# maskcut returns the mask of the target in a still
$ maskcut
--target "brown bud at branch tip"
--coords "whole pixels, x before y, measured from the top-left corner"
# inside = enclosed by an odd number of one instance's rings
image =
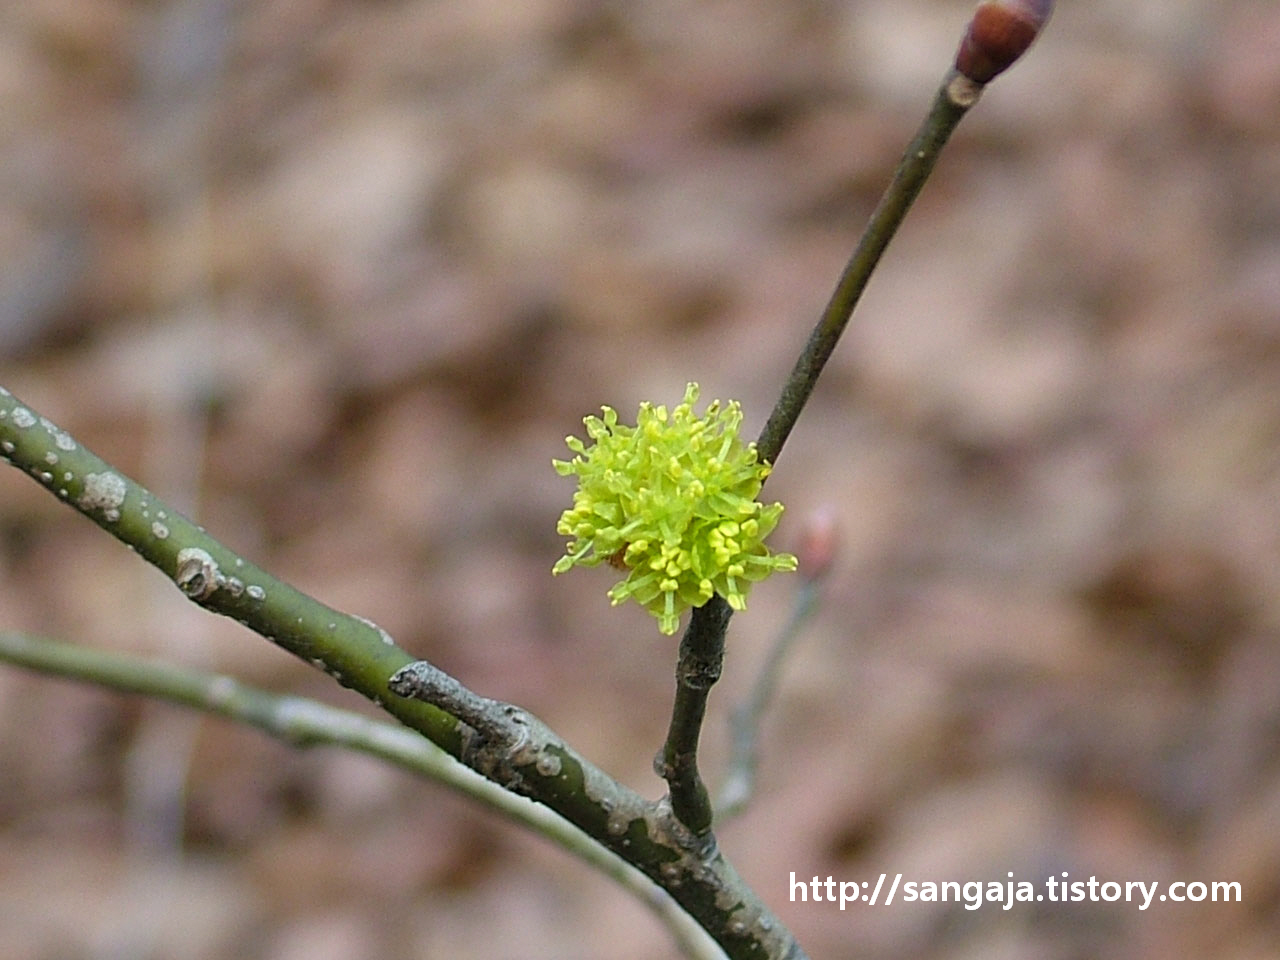
[[[1054,0],[987,0],[978,6],[965,34],[956,57],[955,66],[960,73],[979,84],[987,83],[1014,63],[1031,45],[1049,18]]]

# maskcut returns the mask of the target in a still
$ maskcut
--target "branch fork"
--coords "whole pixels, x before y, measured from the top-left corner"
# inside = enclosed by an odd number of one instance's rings
[[[697,766],[698,743],[709,693],[720,676],[731,605],[719,594],[694,609],[681,645],[670,728],[655,764],[670,790],[663,800],[648,802],[576,753],[540,720],[520,708],[477,695],[430,662],[413,659],[370,621],[331,609],[247,562],[0,387],[0,456],[122,541],[171,578],[189,599],[210,611],[229,616],[364,695],[455,758],[510,791],[537,800],[661,885],[733,960],[804,960],[804,951],[721,854],[712,832],[713,809]],[[755,447],[760,461],[772,467],[847,324],[875,266],[933,168],[942,147],[989,80],[1008,67],[1031,44],[1049,16],[1053,0],[986,0],[978,8],[924,123],[909,147],[792,371]],[[164,675],[147,681],[157,690],[217,711],[237,690],[222,683],[206,690],[190,678]],[[9,660],[21,658],[55,671],[75,656],[32,651],[31,644],[10,643]],[[121,687],[136,683],[136,665],[100,660],[66,669],[118,674]],[[273,701],[263,726],[296,729],[297,717],[286,724]]]

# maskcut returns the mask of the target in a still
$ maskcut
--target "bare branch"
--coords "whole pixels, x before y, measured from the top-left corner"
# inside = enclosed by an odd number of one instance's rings
[[[527,752],[509,749],[516,741],[479,753],[470,749],[476,728],[428,700],[396,695],[389,682],[415,660],[372,622],[331,609],[245,560],[147,490],[86,449],[52,422],[0,387],[0,455],[159,568],[189,599],[210,611],[230,616],[366,697],[464,763],[501,759],[485,772],[547,806],[661,885],[716,941],[731,959],[804,957],[793,937],[717,851],[700,842],[672,815],[668,803],[650,803],[577,755],[539,723],[529,725],[541,748]],[[451,705],[462,710],[495,710],[492,720],[481,721],[473,711],[470,718],[491,734],[508,729],[514,708],[480,698],[457,685]]]
[[[93,684],[124,693],[139,694],[225,718],[258,729],[293,746],[337,746],[376,757],[464,795],[501,816],[539,834],[628,890],[657,916],[690,960],[717,960],[725,955],[673,900],[644,875],[547,808],[513,794],[461,764],[425,738],[403,726],[377,720],[309,699],[269,692],[237,681],[233,677],[193,670],[142,657],[93,649],[21,634],[0,632],[0,661],[48,674]]]

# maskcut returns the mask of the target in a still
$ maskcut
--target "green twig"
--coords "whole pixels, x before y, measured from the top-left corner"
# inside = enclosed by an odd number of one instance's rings
[[[931,172],[947,139],[981,92],[981,86],[951,70],[946,77],[925,120],[909,147],[843,272],[829,302],[800,355],[756,443],[759,459],[773,465],[838,341],[877,263]],[[673,808],[682,822],[698,835],[710,832],[712,811],[707,791],[697,770],[696,753],[709,690],[719,677],[726,633],[732,610],[717,597],[703,607],[695,610],[681,645],[676,694],[669,734],[657,764],[659,773],[668,780]]]
[[[801,630],[817,607],[819,588],[815,580],[805,577],[800,584],[791,615],[771,646],[746,699],[732,711],[730,719],[730,755],[725,777],[717,802],[717,818],[722,821],[739,814],[745,809],[754,790],[755,776],[758,765],[758,741],[760,724],[775,692],[783,664]]]
[[[715,960],[724,954],[672,899],[639,872],[548,809],[504,789],[457,762],[434,744],[407,728],[297,696],[277,694],[247,685],[227,676],[193,670],[142,657],[92,649],[21,634],[0,632],[0,661],[47,674],[88,683],[126,693],[138,694],[220,716],[258,729],[293,746],[337,746],[373,756],[460,793],[513,822],[534,831],[613,880],[653,911],[691,960]]]
[[[671,805],[649,803],[576,755],[535,718],[511,706],[477,696],[431,664],[414,660],[373,623],[328,608],[240,557],[0,388],[0,455],[128,545],[169,577],[191,600],[213,612],[230,616],[370,699],[452,755],[510,788],[540,801],[659,883],[720,945],[731,959],[801,960],[805,953],[715,848],[705,787],[697,773],[696,750],[708,692],[718,677],[730,610],[718,597],[695,612],[683,643],[671,733],[661,756],[663,772],[671,771]],[[774,465],[877,262],[929,174],[947,138],[989,80],[1024,51],[1049,15],[1051,0],[1006,4],[987,0],[972,20],[956,61],[970,77],[951,71],[908,151],[797,362],[756,444],[761,460]]]
[[[497,750],[475,750],[475,729],[425,698],[398,695],[389,682],[416,661],[370,621],[333,610],[245,560],[147,490],[80,445],[71,435],[0,387],[0,455],[160,569],[188,598],[209,611],[229,616],[354,689],[464,763],[494,763],[507,785],[547,806],[655,881],[710,934],[732,960],[791,960],[805,956],[792,936],[717,850],[710,849],[672,817],[668,806],[648,801],[598,769],[537,724],[545,738],[538,751],[519,751],[513,738]]]

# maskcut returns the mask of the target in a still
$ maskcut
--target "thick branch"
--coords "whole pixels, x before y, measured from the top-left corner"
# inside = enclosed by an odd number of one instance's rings
[[[545,807],[511,793],[463,765],[413,730],[309,699],[273,693],[241,683],[229,676],[205,673],[146,658],[51,641],[22,634],[0,633],[0,661],[48,674],[89,683],[126,693],[139,694],[216,715],[253,727],[294,746],[336,746],[364,753],[436,782],[545,837],[635,895],[669,929],[687,958],[710,960],[724,955],[679,907],[648,878]]]
[[[463,727],[462,761],[507,788],[534,797],[556,808],[551,799],[584,797],[595,802],[594,816],[604,815],[604,821],[583,828],[657,880],[715,937],[730,957],[771,957],[800,960],[806,956],[788,932],[775,937],[777,920],[755,898],[714,844],[693,835],[673,814],[669,802],[649,803],[620,785],[571,748],[535,716],[515,706],[478,695],[428,661],[417,661],[398,671],[389,681],[393,692],[450,711]],[[723,895],[752,897],[746,912],[741,901],[728,909],[720,902],[707,902],[704,896],[717,890]],[[656,860],[636,864],[635,853],[654,844],[665,853]],[[709,929],[705,918],[709,913],[728,923],[726,928]],[[679,896],[691,887],[698,891],[693,898]]]
[[[0,388],[0,450],[4,458],[128,545],[167,575],[189,598],[210,611],[230,616],[369,698],[451,754],[500,783],[540,801],[654,879],[711,934],[731,958],[802,958],[801,948],[719,854],[711,832],[711,808],[695,760],[708,691],[718,678],[730,609],[718,596],[695,612],[682,644],[671,730],[660,758],[670,789],[670,803],[649,804],[577,755],[536,719],[513,707],[477,696],[433,666],[414,660],[373,623],[333,610],[252,565],[81,446],[74,439]],[[914,139],[797,362],[757,442],[760,459],[774,465],[883,252],[930,173],[945,142],[990,78],[1025,48],[1048,16],[1049,0],[1028,5],[983,4],[984,20],[1030,17],[1026,40],[1016,52],[989,48],[1009,31],[971,28],[960,56],[972,79],[951,70],[921,130]]]
[[[148,491],[81,446],[67,433],[0,387],[0,455],[160,569],[190,599],[210,611],[229,616],[370,699],[458,759],[476,759],[467,748],[475,728],[430,702],[396,695],[388,684],[394,674],[415,661],[383,631],[369,621],[333,610],[240,557]],[[717,942],[732,960],[804,957],[795,940],[718,852],[708,850],[671,815],[667,805],[650,803],[582,759],[538,724],[535,729],[546,738],[544,750],[511,758],[510,773],[519,778],[520,792],[541,802],[660,884]]]

